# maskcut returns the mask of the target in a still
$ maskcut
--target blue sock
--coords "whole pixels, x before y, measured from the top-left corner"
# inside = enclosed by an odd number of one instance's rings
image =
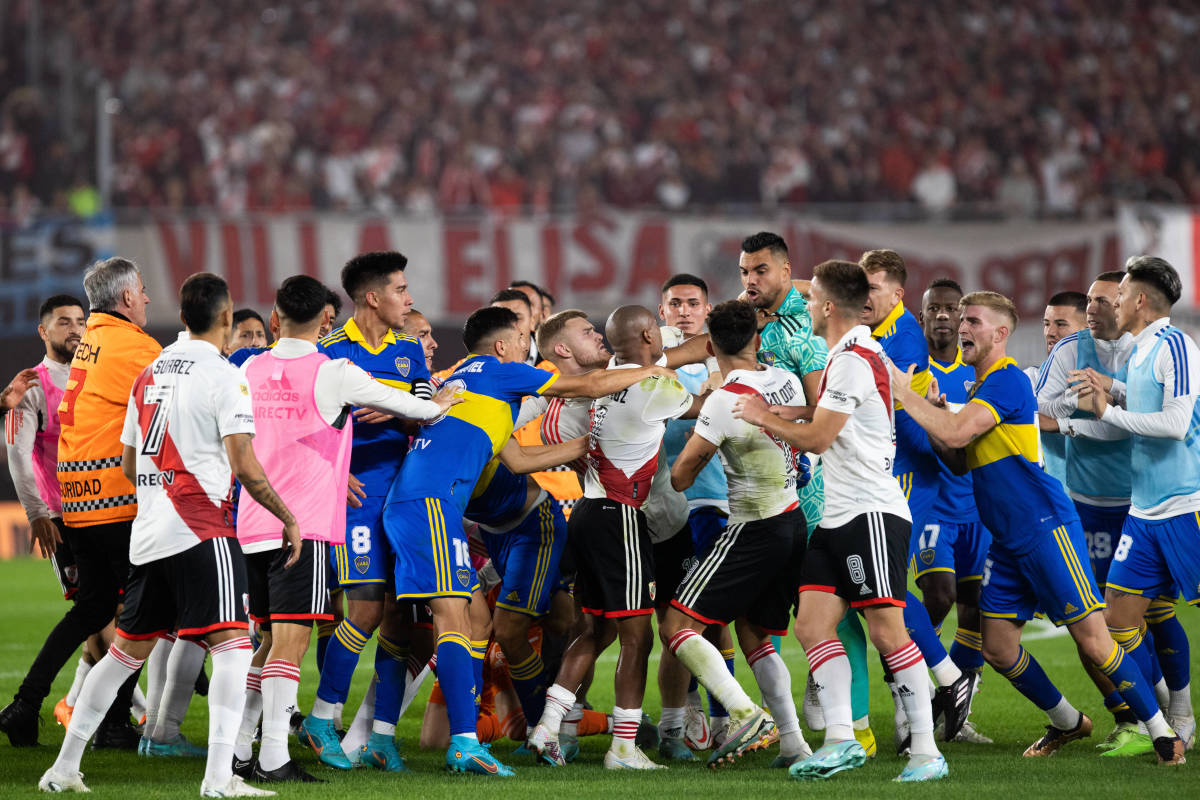
[[[982,638],[979,632],[959,627],[956,631],[954,640],[949,651],[950,658],[964,672],[971,671],[978,672],[983,669],[984,661],[982,654]]]
[[[1149,662],[1152,670],[1150,674],[1152,687],[1164,679],[1164,675],[1157,654],[1157,650],[1156,643],[1151,630],[1148,625],[1143,624],[1141,631],[1143,638],[1143,645],[1149,654]]]
[[[1112,713],[1116,722],[1120,723],[1131,722],[1136,723],[1137,719],[1132,710],[1118,691],[1115,690],[1104,698],[1104,704],[1107,710]]]
[[[347,620],[343,620],[334,631],[327,648],[317,694],[320,699],[332,703],[346,703],[351,682],[360,654],[371,635],[358,629]]]
[[[1156,682],[1153,678],[1154,672],[1153,655],[1145,640],[1141,628],[1115,628],[1109,627],[1109,631],[1114,640],[1131,659],[1141,673],[1148,686],[1153,687]]]
[[[689,681],[688,690],[687,690],[689,694],[693,693],[698,691],[699,685],[698,681],[693,674]]]
[[[851,668],[851,685],[852,717],[855,721],[869,715],[869,676],[866,655],[866,637],[858,613],[855,609],[848,609],[837,627],[837,634],[846,652]]]
[[[1017,659],[1011,666],[998,671],[1011,682],[1016,689],[1043,711],[1048,711],[1058,705],[1063,696],[1050,680],[1036,660],[1024,647],[1020,647]]]
[[[1167,604],[1164,611],[1153,602],[1146,617],[1153,634],[1159,663],[1168,687],[1171,691],[1180,691],[1190,684],[1190,647],[1187,635],[1178,619],[1172,606]]]
[[[471,640],[471,650],[474,688],[475,692],[474,696],[477,709],[482,700],[484,685],[483,676],[488,640]]]
[[[1107,675],[1134,712],[1140,721],[1149,721],[1159,710],[1152,687],[1145,675],[1132,658],[1125,658],[1126,652],[1120,644],[1116,644],[1108,659],[1099,666],[1102,672]]]
[[[409,652],[408,646],[387,638],[381,634],[378,638],[375,656],[375,670],[378,677],[376,688],[374,711],[374,719],[384,723],[395,725],[398,720],[408,674],[407,663]]]
[[[509,675],[519,699],[526,719],[534,724],[541,718],[545,703],[545,694],[548,687],[545,667],[539,653],[535,650],[520,663],[509,663]]]
[[[476,733],[477,702],[475,694],[471,646],[470,640],[461,633],[447,632],[438,636],[436,648],[439,681],[446,704],[451,736]]]
[[[709,692],[708,697],[710,716],[723,717],[729,716],[728,712],[720,702],[718,701],[713,693]],[[731,675],[735,675],[735,649],[720,649],[722,657],[728,670]]]
[[[927,610],[921,602],[910,590],[907,595],[904,611],[904,621],[910,636],[921,652],[927,665],[932,666],[941,663],[948,655],[933,625]]]

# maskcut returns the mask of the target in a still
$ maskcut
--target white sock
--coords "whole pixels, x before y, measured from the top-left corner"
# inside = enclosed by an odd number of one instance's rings
[[[850,664],[843,646],[839,640],[831,639],[820,642],[805,651],[809,662],[811,675],[816,685],[818,696],[826,722],[825,744],[854,738],[851,711],[851,679]]]
[[[1164,678],[1161,678],[1154,686],[1155,699],[1160,708],[1165,709],[1169,707],[1170,697],[1170,692]]]
[[[869,715],[866,715],[853,721],[853,729],[857,731],[870,729]]]
[[[575,694],[556,683],[547,690],[545,706],[542,716],[538,723],[544,727],[553,735],[558,735],[564,716],[570,712],[575,704]]]
[[[377,679],[377,675],[373,674],[366,693],[348,730],[342,741],[343,751],[347,753],[357,750],[365,745],[373,728],[373,718]]]
[[[1146,727],[1151,739],[1156,739],[1162,737],[1169,737],[1175,735],[1169,724],[1168,724],[1162,711],[1158,710],[1151,719],[1146,721]]]
[[[614,706],[613,713],[614,722],[611,749],[619,753],[627,753],[636,747],[636,734],[641,723],[642,713],[642,708],[627,709]]]
[[[176,640],[172,634],[161,635],[146,662],[147,687],[146,722],[143,728],[145,738],[149,738],[154,731],[157,724],[166,679],[168,662]]]
[[[156,723],[150,736],[153,741],[163,743],[172,741],[180,735],[180,728],[194,691],[196,679],[208,653],[203,646],[193,640],[177,639],[172,647],[166,671],[166,677],[161,696]]]
[[[769,640],[746,657],[768,707],[775,721],[780,738],[780,754],[786,756],[799,755],[803,750],[804,743],[797,712],[791,690],[790,672]]]
[[[664,707],[661,712],[661,716],[658,725],[660,735],[664,738],[682,738],[683,734],[684,717],[685,709],[682,707]]]
[[[146,715],[147,709],[147,703],[145,695],[139,684],[135,684],[131,698],[131,711],[135,719],[141,724]]]
[[[673,636],[668,644],[674,654],[705,687],[727,710],[732,717],[743,720],[755,713],[757,707],[730,672],[719,650],[695,631],[686,628]]]
[[[883,657],[895,680],[895,684],[904,706],[910,726],[911,739],[910,754],[934,756],[939,754],[933,735],[933,717],[924,659],[916,645],[911,640],[905,645]]]
[[[1074,728],[1079,722],[1079,711],[1068,702],[1064,696],[1054,708],[1050,709],[1046,712],[1050,721],[1053,726],[1062,730],[1069,730]]]
[[[344,703],[339,702],[333,705],[333,714],[332,719],[336,730],[342,730],[344,726],[343,725],[342,716],[344,707]]]
[[[289,761],[288,742],[291,714],[296,709],[300,669],[297,665],[281,660],[267,661],[262,673],[263,707],[262,735],[258,760],[263,769],[267,771],[278,769]]]
[[[87,743],[95,732],[125,681],[142,666],[143,661],[131,657],[113,646],[107,655],[92,668],[80,693],[59,753],[54,765],[55,772],[69,776],[77,773]]]
[[[313,718],[330,721],[333,719],[335,710],[337,704],[328,702],[316,696],[310,714]]]
[[[578,723],[582,720],[584,709],[582,703],[574,702],[559,726],[559,736],[565,736],[578,737]],[[609,732],[611,732],[611,715],[609,715]]]
[[[894,705],[894,726],[898,730],[908,722],[904,705],[901,697],[898,691],[895,679],[885,682],[889,689]]]
[[[85,679],[92,666],[82,655],[77,664],[74,679],[65,699],[68,706],[74,706]]]
[[[387,736],[394,737],[396,728],[394,724],[383,722],[375,719],[372,723],[372,734],[381,734]]]
[[[253,756],[253,745],[254,733],[258,727],[263,705],[261,682],[262,667],[249,666],[246,679],[244,708],[241,721],[234,745],[234,755],[241,761],[249,761]]]
[[[1190,683],[1179,690],[1170,691],[1169,697],[1168,708],[1169,713],[1175,717],[1189,717],[1193,716],[1193,707],[1190,692]]]
[[[243,715],[248,672],[253,653],[252,644],[248,636],[238,636],[211,647],[212,667],[208,697],[209,717],[208,752],[204,781],[211,786],[225,786],[232,776],[232,763],[235,741]]]
[[[688,692],[687,697],[687,705],[696,708],[701,708],[703,703],[698,686],[697,689]]]

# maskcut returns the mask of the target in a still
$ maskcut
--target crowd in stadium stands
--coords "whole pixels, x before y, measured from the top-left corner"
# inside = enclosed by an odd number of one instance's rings
[[[936,215],[981,207],[1017,215],[1096,216],[1122,198],[1200,203],[1200,50],[1191,45],[1200,30],[1200,13],[1157,2],[1089,3],[1082,0],[930,0],[920,3],[850,0],[832,5],[812,0],[509,0],[345,0],[336,5],[232,0],[65,0],[42,8],[41,32],[47,42],[64,31],[75,63],[111,81],[115,92],[115,206],[281,211],[313,208],[425,214],[490,210],[501,213],[605,206],[676,209],[868,201],[915,203]],[[67,147],[55,97],[26,90],[25,21],[19,5],[2,35],[12,55],[0,62],[0,194],[15,212],[67,204],[92,176],[94,104],[85,92],[77,110],[86,146]]]

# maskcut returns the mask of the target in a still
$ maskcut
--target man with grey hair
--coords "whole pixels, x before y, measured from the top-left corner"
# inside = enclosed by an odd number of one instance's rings
[[[144,330],[148,300],[137,265],[117,256],[93,264],[85,273],[83,282],[90,308],[85,331],[73,357],[64,396],[59,407],[60,434],[57,471],[62,497],[63,534],[76,556],[79,586],[74,606],[51,632],[12,701],[0,714],[0,726],[14,746],[36,745],[40,708],[56,675],[88,636],[102,630],[113,620],[129,570],[129,540],[137,507],[135,490],[121,470],[122,445],[120,438],[127,403],[134,380],[162,349]],[[95,747],[136,748],[139,736],[129,723],[130,699],[137,679],[128,680],[95,736]]]

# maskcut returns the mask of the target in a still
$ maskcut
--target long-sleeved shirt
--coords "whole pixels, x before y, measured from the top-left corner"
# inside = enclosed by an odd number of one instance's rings
[[[45,429],[51,414],[57,414],[57,409],[48,409],[44,389],[39,386],[32,386],[15,408],[9,413],[6,425],[6,442],[9,470],[20,502],[30,522],[39,519],[61,516],[61,511],[52,511],[39,491],[34,471],[33,454],[36,435]],[[59,363],[45,356],[42,363],[47,369],[56,387],[65,390],[70,370],[70,363]]]

